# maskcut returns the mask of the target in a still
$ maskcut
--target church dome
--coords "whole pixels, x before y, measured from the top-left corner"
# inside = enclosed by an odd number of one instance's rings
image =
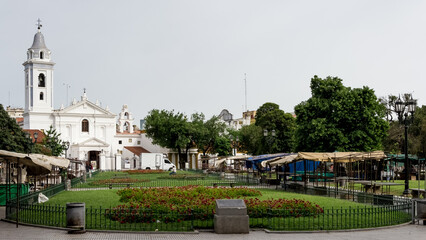
[[[33,43],[30,49],[47,49],[47,47],[46,47],[43,34],[40,31],[36,33],[34,37]]]

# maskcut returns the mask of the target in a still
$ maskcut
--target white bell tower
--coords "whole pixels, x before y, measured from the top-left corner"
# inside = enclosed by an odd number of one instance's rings
[[[50,115],[53,110],[53,67],[55,63],[51,61],[51,53],[45,44],[44,37],[40,30],[42,26],[40,22],[40,18],[37,25],[38,29],[36,34],[35,34],[32,46],[27,50],[27,61],[23,63],[25,74],[25,98],[24,121],[24,129],[44,129],[47,127],[38,125],[40,124],[35,124],[37,118],[43,119],[47,120],[45,114]]]

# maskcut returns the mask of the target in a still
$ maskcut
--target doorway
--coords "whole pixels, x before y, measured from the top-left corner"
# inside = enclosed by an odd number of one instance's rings
[[[91,169],[96,170],[94,169],[99,169],[100,165],[99,164],[99,155],[100,151],[90,151],[88,152],[89,160],[88,158],[89,162],[90,166],[91,164]]]

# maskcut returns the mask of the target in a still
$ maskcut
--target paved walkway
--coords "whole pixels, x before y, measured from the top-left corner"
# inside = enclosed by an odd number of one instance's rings
[[[149,234],[145,233],[115,233],[93,232],[88,232],[84,234],[72,235],[63,230],[24,226],[20,225],[18,229],[15,224],[0,221],[0,239],[53,239],[57,240],[64,239],[138,239],[200,239],[204,240],[215,239],[219,239],[223,240],[230,239],[243,239],[247,240],[270,239],[277,239],[306,240],[310,239],[321,240],[374,240],[407,240],[424,239],[426,235],[426,226],[422,225],[408,225],[376,230],[363,231],[320,233],[287,233],[283,234],[277,233],[268,233],[264,231],[252,231],[248,234],[239,234],[219,235],[212,232],[189,233],[175,234],[163,233],[157,234],[153,233]],[[0,218],[4,218],[4,207],[0,207]]]

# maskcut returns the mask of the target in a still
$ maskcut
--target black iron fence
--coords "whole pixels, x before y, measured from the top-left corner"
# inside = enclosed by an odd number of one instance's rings
[[[365,207],[324,209],[320,212],[313,214],[306,214],[297,209],[269,209],[262,211],[248,209],[251,228],[263,228],[274,230],[294,231],[303,230],[331,230],[361,228],[370,228],[409,222],[411,218],[411,200],[390,195],[377,195],[344,189],[325,187],[316,187],[297,184],[275,185],[242,175],[226,176],[218,174],[211,175],[207,178],[170,180],[172,179],[160,179],[153,181],[130,185],[136,187],[199,185],[208,186],[228,186],[271,187],[287,191],[345,199],[367,204]],[[191,211],[183,214],[172,212],[158,212],[147,209],[130,209],[124,208],[118,209],[101,207],[97,208],[89,207],[86,211],[86,229],[137,231],[191,231],[195,229],[213,229],[213,213]],[[60,227],[66,227],[66,206],[52,206],[38,203],[39,192],[50,197],[66,189],[63,183],[48,188],[42,191],[25,195],[20,198],[18,212],[16,199],[9,201],[7,207],[7,219],[33,224]],[[83,186],[90,189],[109,188],[107,184],[100,187],[87,187],[97,173],[92,173],[92,179],[87,178],[85,183],[83,177],[71,179],[71,184],[74,189]],[[111,188],[128,187],[126,183],[111,186]]]
[[[337,208],[325,209],[320,213],[310,214],[306,214],[297,209],[268,209],[265,211],[259,211],[248,209],[251,228],[265,228],[271,230],[291,231],[322,230],[332,230],[362,228],[371,228],[409,222],[411,219],[411,203],[407,202],[396,205],[388,206],[370,206],[351,208]],[[142,231],[191,231],[195,229],[209,229],[213,228],[213,213],[191,212],[182,214],[174,212],[158,212],[147,209],[133,209],[123,208],[119,209],[103,208],[102,207],[96,208],[91,207],[86,209],[86,229],[107,230]],[[36,205],[21,205],[19,213],[19,218],[21,222],[58,227],[66,227],[66,208],[62,206]],[[16,220],[16,213],[9,214],[7,219]]]

